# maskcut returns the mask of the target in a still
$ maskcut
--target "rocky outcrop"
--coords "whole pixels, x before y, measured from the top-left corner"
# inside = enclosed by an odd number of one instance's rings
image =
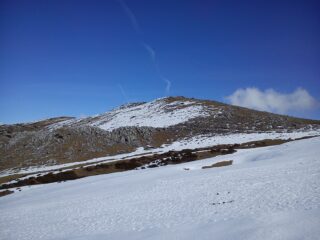
[[[93,158],[132,151],[139,147],[157,147],[165,143],[169,143],[182,138],[191,137],[202,134],[210,134],[249,133],[254,132],[277,131],[284,132],[305,129],[315,129],[320,128],[320,121],[301,119],[243,108],[212,101],[192,99],[181,97],[170,97],[147,103],[137,103],[124,105],[110,112],[93,117],[78,119],[67,117],[54,118],[32,123],[8,125],[0,125],[0,171],[11,168],[19,169],[32,166],[51,165],[86,160]],[[128,121],[136,121],[140,125],[132,126],[124,121],[124,125],[119,124],[119,127],[114,127],[110,130],[99,127],[110,121],[114,121],[127,112],[130,116]],[[143,127],[144,121],[149,122],[137,113],[142,113],[152,118],[151,124],[158,126],[157,121],[161,122],[164,116],[168,121],[172,119],[174,124],[164,127]],[[189,113],[190,109],[196,109],[197,114]],[[180,119],[175,122],[175,117]],[[189,119],[190,115],[195,116]],[[139,121],[135,120],[139,117]]]
[[[44,129],[29,131],[20,131],[20,128],[16,129],[10,125],[10,137],[6,137],[7,131],[5,130],[1,136],[0,155],[0,170],[11,168],[20,168],[43,165],[51,165],[85,160],[98,157],[131,151],[140,146],[145,146],[152,142],[154,134],[161,132],[161,129],[157,129],[144,127],[123,127],[110,132],[102,130],[96,127],[89,126],[63,127],[50,131]]]

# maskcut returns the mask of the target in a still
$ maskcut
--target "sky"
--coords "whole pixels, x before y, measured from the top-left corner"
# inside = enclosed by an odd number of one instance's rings
[[[215,100],[262,110],[308,118],[320,119],[320,2],[304,0],[298,1],[274,1],[156,0],[38,0],[1,0],[0,8],[0,123],[13,123],[31,121],[58,116],[68,116],[83,117],[105,112],[127,102],[147,101],[166,96],[181,96]]]

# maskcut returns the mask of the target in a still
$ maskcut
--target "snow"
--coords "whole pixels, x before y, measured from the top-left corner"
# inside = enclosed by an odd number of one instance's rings
[[[141,147],[138,148],[133,152],[122,154],[91,159],[85,161],[62,164],[50,166],[43,166],[31,167],[24,169],[18,170],[14,169],[10,169],[0,172],[0,177],[2,177],[14,174],[29,174],[47,171],[52,171],[57,170],[63,168],[75,166],[81,164],[93,164],[113,161],[117,161],[123,159],[127,159],[142,155],[144,156],[156,153],[164,153],[173,150],[180,151],[178,150],[209,147],[222,144],[239,144],[248,142],[261,140],[268,139],[295,139],[303,137],[312,136],[316,136],[320,135],[320,131],[318,128],[317,130],[301,131],[297,131],[288,133],[278,132],[252,133],[246,133],[248,134],[241,133],[237,134],[217,135],[214,136],[210,135],[201,135],[189,138],[174,142],[170,144],[164,145],[159,148],[149,149],[145,149]]]
[[[60,122],[54,123],[50,125],[49,124],[46,128],[50,131],[53,131],[57,129],[61,128],[65,126],[71,125],[81,121],[86,118],[79,118],[77,119],[73,118],[71,119],[65,120]]]
[[[27,187],[23,187],[22,191],[0,198],[0,239],[78,239],[197,239],[318,239],[320,232],[320,160],[320,136],[270,147],[240,150],[234,154],[176,165],[144,170],[137,170],[85,178],[72,181]],[[205,169],[200,168],[224,160],[234,160],[234,165],[225,167]],[[189,172],[183,169],[190,168]]]
[[[104,130],[111,131],[120,127],[130,126],[149,127],[155,127],[160,128],[167,127],[188,121],[190,119],[202,116],[207,116],[208,114],[201,105],[196,105],[196,102],[188,101],[175,101],[169,104],[161,99],[146,103],[144,103],[137,106],[132,106],[121,108],[116,109],[112,111],[101,116],[101,119],[93,122],[91,125],[96,126]]]
[[[71,119],[52,124],[47,127],[50,131],[66,126],[89,125],[98,127],[104,130],[109,131],[122,127],[128,127],[132,126],[141,127],[149,127],[162,128],[171,126],[186,122],[191,119],[198,117],[204,117],[209,115],[209,114],[205,106],[195,101],[181,101],[177,100],[169,103],[163,98],[157,99],[151,102],[135,104],[127,104],[108,112],[91,117],[85,118]],[[217,113],[217,114],[222,112],[219,108],[210,108],[211,114]]]
[[[311,136],[320,136],[320,129],[317,130],[302,131],[284,132],[277,132],[271,131],[273,132],[253,133],[238,133],[234,134],[214,135],[216,136],[208,135],[200,135],[190,138],[184,139],[180,141],[173,142],[172,144],[169,144],[164,147],[165,151],[174,150],[178,150],[200,148],[207,147],[224,144],[239,144],[254,141],[269,139],[283,139],[285,140],[290,138],[294,139]]]

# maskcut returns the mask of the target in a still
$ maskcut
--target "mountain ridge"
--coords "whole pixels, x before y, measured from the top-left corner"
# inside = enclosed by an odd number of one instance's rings
[[[117,107],[115,107],[108,111],[99,114],[95,114],[91,116],[86,117],[82,117],[68,116],[64,115],[55,117],[43,118],[45,119],[24,122],[10,123],[1,123],[0,127],[1,126],[5,126],[26,125],[30,125],[39,123],[44,122],[57,122],[67,120],[72,120],[78,119],[78,120],[90,118],[94,118],[98,116],[102,115],[118,110],[124,109],[128,107],[136,106],[148,103],[148,102],[144,101],[138,102],[140,101],[136,102],[130,102],[122,104]],[[149,102],[151,102],[166,100],[172,101],[179,100],[193,100],[205,103],[209,102],[221,105],[230,106],[237,108],[242,109],[253,111],[281,116],[285,116],[289,118],[304,120],[305,120],[316,123],[316,124],[320,123],[320,120],[316,119],[312,119],[300,117],[284,114],[273,113],[271,112],[254,109],[249,108],[230,104],[208,99],[199,99],[191,97],[177,96],[171,96],[167,97],[164,97],[155,99]]]
[[[77,161],[81,161],[104,156],[134,151],[137,147],[159,147],[164,144],[169,144],[182,139],[203,135],[218,135],[260,133],[274,131],[278,132],[307,131],[320,128],[320,121],[292,117],[249,109],[209,100],[203,100],[179,96],[162,98],[149,102],[131,103],[122,105],[110,111],[90,117],[83,118],[61,117],[47,119],[36,122],[0,126],[0,171],[10,168],[15,168],[19,169],[32,166],[47,165],[52,165]]]

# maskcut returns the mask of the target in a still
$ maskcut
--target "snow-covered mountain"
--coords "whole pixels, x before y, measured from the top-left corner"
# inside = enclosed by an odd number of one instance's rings
[[[209,116],[211,114],[223,114],[220,107],[213,108],[205,105],[201,102],[202,101],[180,97],[170,98],[165,98],[157,99],[151,102],[132,103],[123,105],[109,112],[104,113],[97,116],[81,119],[72,119],[53,124],[48,126],[49,129],[54,129],[59,128],[62,126],[72,126],[87,125],[97,127],[107,131],[111,131],[123,127],[141,127],[164,128],[184,123],[192,119],[196,118]]]
[[[158,100],[146,103],[131,104],[125,105],[119,108],[105,114],[103,114],[91,120],[90,125],[98,127],[104,130],[110,131],[122,127],[143,127],[164,128],[183,123],[195,118],[208,116],[208,111],[203,105],[195,101],[181,99],[183,100],[166,101],[169,99],[160,99]]]
[[[318,131],[320,127],[320,121],[301,119],[248,109],[229,105],[213,101],[194,99],[182,97],[169,97],[155,100],[150,102],[127,104],[108,112],[96,116],[84,118],[58,117],[37,122],[0,126],[0,171],[11,169],[20,170],[24,168],[62,164],[89,160],[94,158],[123,153],[133,152],[138,148],[157,148],[167,144],[174,145],[182,140],[186,142],[199,136],[227,136],[231,134],[247,134],[268,133],[285,134],[297,132],[311,132]]]
[[[320,193],[320,161],[320,121],[295,118],[233,106],[217,102],[179,97],[168,97],[145,103],[128,104],[96,116],[84,118],[59,117],[30,123],[10,125],[0,125],[0,239],[70,239],[74,240],[87,239],[93,240],[112,239],[293,239],[317,239],[319,235]]]

